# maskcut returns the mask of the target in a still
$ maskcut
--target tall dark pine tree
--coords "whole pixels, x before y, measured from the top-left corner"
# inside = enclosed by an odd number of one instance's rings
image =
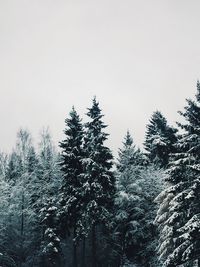
[[[144,146],[147,152],[147,156],[148,156],[150,162],[157,164],[161,167],[166,167],[169,161],[169,154],[174,151],[174,144],[175,144],[177,140],[176,134],[177,130],[174,128],[169,126],[165,117],[159,111],[155,111],[157,112],[154,112],[147,126],[146,136],[144,144]]]
[[[86,157],[84,160],[84,180],[85,182],[83,187],[84,193],[84,197],[87,202],[84,217],[88,227],[91,228],[92,246],[92,265],[93,267],[97,266],[97,253],[96,230],[97,225],[106,225],[109,221],[110,211],[113,205],[114,196],[115,192],[115,181],[113,173],[111,169],[112,167],[112,160],[113,158],[110,149],[103,144],[107,139],[108,135],[103,131],[106,127],[102,120],[103,115],[101,113],[101,109],[99,108],[99,104],[94,97],[92,107],[88,109],[88,113],[87,114],[90,120],[86,125],[86,133],[84,145]]]
[[[163,260],[164,266],[171,267],[187,264],[190,264],[186,266],[194,266],[195,262],[199,262],[197,266],[200,266],[200,85],[198,81],[197,86],[197,93],[195,101],[188,99],[184,112],[179,112],[185,118],[185,124],[178,124],[184,131],[177,144],[177,153],[174,153],[171,160],[167,181],[170,186],[158,196],[157,200],[160,204],[160,208],[155,222],[159,225],[160,233],[160,242],[159,251],[161,260]]]
[[[76,253],[77,241],[78,237],[80,237],[78,232],[80,227],[80,223],[83,203],[82,196],[83,185],[82,181],[83,165],[82,167],[83,149],[83,137],[84,133],[82,124],[78,114],[73,107],[72,111],[70,113],[70,118],[65,120],[66,125],[65,134],[65,140],[60,143],[60,146],[62,150],[61,161],[61,167],[63,174],[63,179],[61,188],[60,199],[60,203],[61,207],[60,216],[64,229],[71,232],[73,228],[73,266],[76,267],[77,265],[77,258]]]

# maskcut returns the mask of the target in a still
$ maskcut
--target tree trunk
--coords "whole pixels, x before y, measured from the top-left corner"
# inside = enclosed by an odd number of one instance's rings
[[[83,237],[82,244],[82,262],[81,267],[85,267],[85,237]]]
[[[77,267],[77,246],[75,238],[76,238],[76,229],[74,226],[74,233],[73,248],[73,267]]]
[[[96,255],[96,228],[94,224],[92,226],[92,251],[91,249],[92,253],[92,267],[96,267],[97,265],[96,260],[97,262]]]

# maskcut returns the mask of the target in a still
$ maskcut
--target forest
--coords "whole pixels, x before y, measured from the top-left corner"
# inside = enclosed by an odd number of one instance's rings
[[[15,147],[10,154],[0,152],[0,267],[177,267],[191,267],[200,266],[200,83],[197,82],[196,95],[190,99],[186,99],[185,107],[180,112],[180,121],[174,126],[170,126],[166,118],[159,110],[152,113],[147,125],[143,147],[138,148],[130,132],[125,130],[125,137],[118,151],[118,156],[115,160],[112,152],[106,144],[109,138],[104,121],[104,115],[96,98],[92,100],[91,107],[87,109],[87,120],[83,121],[73,106],[64,123],[64,138],[55,146],[48,128],[44,128],[41,133],[38,147],[34,146],[30,131],[21,128],[17,134]]]

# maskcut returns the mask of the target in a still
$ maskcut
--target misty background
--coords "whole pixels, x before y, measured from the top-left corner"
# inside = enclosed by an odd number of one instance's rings
[[[83,1],[79,0],[38,0],[30,1],[16,0],[0,1],[0,121],[1,125],[0,138],[0,149],[7,152],[11,150],[15,143],[16,133],[20,127],[28,128],[37,142],[39,132],[43,126],[49,126],[51,130],[55,144],[62,139],[65,119],[73,105],[84,119],[87,107],[91,107],[91,100],[95,94],[105,115],[105,121],[109,126],[107,130],[110,134],[109,145],[115,151],[120,146],[127,129],[131,132],[137,145],[142,145],[144,138],[145,126],[154,110],[161,110],[171,125],[180,117],[176,111],[182,109],[185,104],[185,98],[195,94],[197,80],[200,76],[200,56],[199,52],[200,42],[199,30],[200,24],[199,8],[200,4],[199,0],[167,0],[163,1],[153,0],[128,0],[122,1],[116,0],[102,1],[87,0]]]

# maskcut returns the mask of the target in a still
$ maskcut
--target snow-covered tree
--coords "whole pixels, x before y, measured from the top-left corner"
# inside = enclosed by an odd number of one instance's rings
[[[139,165],[140,166],[145,166],[147,163],[147,159],[145,155],[141,152],[139,148],[135,148],[137,147],[133,144],[133,139],[131,136],[129,131],[128,130],[124,139],[123,145],[123,149],[119,149],[119,153],[117,165],[117,170],[122,173],[124,170],[128,169],[134,165],[135,166]]]
[[[1,212],[0,221],[0,247],[6,247],[1,251],[3,255],[1,258],[3,267],[7,262],[14,263],[18,266],[45,266],[40,263],[40,252],[43,256],[41,246],[49,239],[45,232],[48,227],[44,219],[48,216],[47,206],[50,210],[50,200],[57,195],[56,189],[59,178],[59,171],[56,165],[56,154],[50,148],[44,157],[43,150],[51,147],[50,142],[45,146],[40,146],[39,154],[37,154],[32,144],[31,136],[28,131],[21,129],[17,135],[17,142],[16,147],[9,157],[4,157],[0,155],[0,208]],[[42,140],[48,140],[50,139],[44,136]]]
[[[8,157],[8,164],[6,176],[9,182],[13,185],[15,184],[17,179],[19,176],[21,168],[21,165],[19,157],[16,152],[17,151],[12,151],[12,152]]]
[[[61,169],[63,174],[63,178],[60,193],[60,210],[59,214],[63,231],[73,231],[73,266],[76,267],[77,265],[77,244],[78,238],[80,238],[82,234],[80,226],[81,224],[81,219],[83,210],[82,206],[84,201],[82,196],[83,184],[82,178],[83,172],[83,167],[82,162],[84,154],[83,151],[83,136],[84,132],[80,117],[79,116],[73,106],[69,119],[64,120],[66,124],[65,135],[65,139],[59,144],[62,150],[61,159]]]
[[[9,244],[8,248],[9,252],[7,255],[11,255],[11,258],[20,266],[25,263],[30,254],[31,249],[33,249],[33,240],[32,236],[33,230],[33,223],[36,217],[31,207],[31,200],[30,195],[31,185],[33,180],[35,168],[34,164],[36,159],[35,158],[35,153],[33,148],[30,134],[25,130],[21,129],[17,135],[17,141],[15,149],[9,158],[8,163],[5,174],[5,181],[8,187],[7,202],[8,205],[7,210],[7,221],[5,231],[5,238]]]
[[[155,227],[153,226],[153,222],[156,207],[153,201],[156,195],[160,192],[162,171],[160,170],[156,170],[152,167],[146,167],[146,159],[143,154],[136,149],[132,139],[128,131],[123,144],[123,148],[119,150],[119,157],[117,165],[117,197],[116,195],[115,233],[118,237],[117,242],[120,242],[121,266],[127,258],[144,266],[150,266],[150,262],[152,263],[155,247]]]
[[[60,266],[62,252],[61,247],[61,241],[59,237],[58,236],[58,223],[59,225],[58,216],[58,207],[55,206],[55,202],[54,198],[50,198],[48,202],[44,203],[43,206],[42,210],[40,212],[40,218],[44,229],[42,242],[41,243],[41,255],[40,260],[39,262],[41,267],[55,267]]]
[[[146,135],[145,139],[144,146],[147,152],[147,155],[149,159],[149,161],[158,165],[165,168],[168,164],[169,160],[169,156],[171,152],[174,152],[174,145],[176,142],[177,138],[176,134],[177,130],[174,128],[169,126],[165,117],[159,111],[155,111],[157,112],[154,112],[147,126]]]
[[[169,267],[173,267],[186,264],[190,264],[190,266],[195,266],[195,261],[198,261],[198,267],[200,264],[200,226],[199,222],[200,206],[200,142],[200,85],[198,81],[197,86],[197,92],[195,101],[188,99],[184,112],[179,112],[185,118],[185,123],[178,125],[185,131],[180,137],[176,147],[177,152],[172,155],[167,180],[168,186],[157,198],[158,203],[160,203],[160,208],[157,215],[156,222],[159,226],[160,232],[160,240],[159,251],[161,260],[164,262],[163,266]]]
[[[27,130],[20,129],[17,135],[16,152],[20,169],[18,178],[12,192],[12,197],[16,202],[12,203],[16,209],[17,214],[18,218],[18,223],[19,237],[18,235],[19,243],[19,264],[22,265],[28,255],[25,251],[25,246],[28,247],[30,246],[31,242],[29,234],[31,229],[32,215],[32,211],[29,204],[30,198],[29,200],[30,194],[29,187],[31,183],[34,174],[30,168],[32,157],[31,157],[33,152],[32,139],[30,134]]]
[[[60,170],[58,162],[59,162],[59,156],[54,146],[50,132],[48,128],[43,128],[41,132],[40,137],[38,156],[38,161],[37,172],[38,180],[37,182],[39,187],[37,192],[39,193],[38,196],[38,200],[37,204],[40,206],[37,208],[42,208],[44,203],[46,204],[50,198],[55,196],[57,195],[59,186],[60,186],[61,178]]]
[[[60,184],[61,180],[61,176],[59,167],[58,162],[59,157],[54,147],[49,129],[47,128],[43,128],[40,135],[40,141],[39,146],[38,157],[37,176],[34,182],[35,188],[33,192],[33,197],[35,201],[33,206],[37,213],[38,217],[38,228],[39,236],[37,237],[40,244],[40,248],[38,253],[39,261],[40,266],[56,266],[59,262],[61,255],[61,249],[60,240],[58,236],[59,229],[58,224],[58,191]]]
[[[113,206],[115,190],[115,179],[112,170],[112,154],[109,148],[104,145],[104,143],[107,139],[108,135],[103,131],[106,127],[102,120],[103,115],[101,113],[101,109],[99,108],[99,104],[94,97],[92,107],[88,109],[87,115],[90,120],[86,125],[86,133],[84,141],[85,158],[83,162],[84,168],[84,183],[82,188],[84,197],[84,203],[86,200],[86,204],[84,214],[83,214],[86,227],[91,229],[92,257],[92,265],[93,267],[97,266],[97,253],[96,232],[96,228],[98,224],[105,225],[109,223],[110,212]]]
[[[10,196],[11,190],[10,185],[6,176],[8,165],[8,156],[2,153],[0,153],[0,266],[11,267],[17,266],[16,265],[15,258],[14,260],[15,255],[11,241],[13,237],[10,225],[10,218],[11,214],[10,209]]]

